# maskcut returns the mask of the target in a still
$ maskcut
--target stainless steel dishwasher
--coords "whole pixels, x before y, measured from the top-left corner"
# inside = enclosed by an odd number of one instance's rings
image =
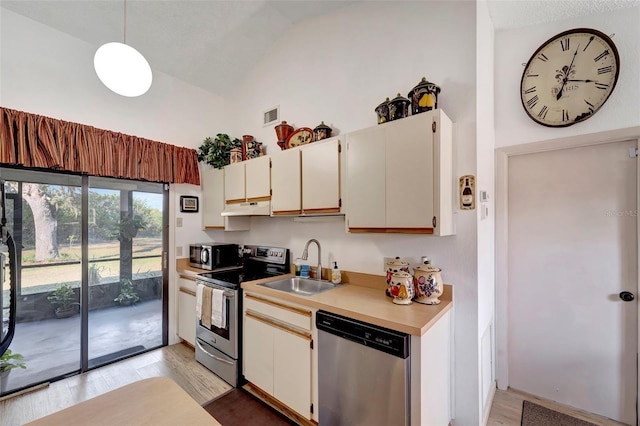
[[[324,311],[317,311],[316,316],[316,324],[318,331],[318,382],[319,424],[323,426],[344,425],[364,425],[371,426],[410,425],[410,335],[383,328]]]

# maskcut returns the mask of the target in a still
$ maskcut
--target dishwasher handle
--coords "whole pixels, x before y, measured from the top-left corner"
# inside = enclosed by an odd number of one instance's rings
[[[398,357],[404,359],[408,358],[410,354],[410,335],[397,331],[366,323],[350,318],[325,311],[318,311],[316,314],[316,326],[319,331],[323,331],[354,342]]]

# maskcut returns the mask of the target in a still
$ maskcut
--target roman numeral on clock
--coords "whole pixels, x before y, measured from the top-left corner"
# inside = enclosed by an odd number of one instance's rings
[[[585,104],[586,102],[589,106],[589,110],[592,112],[594,112],[594,105],[592,104],[586,100],[585,99]]]
[[[541,53],[536,57],[539,59],[544,62],[547,62],[548,61],[548,57],[547,57],[542,53]]]
[[[536,105],[539,100],[539,99],[538,95],[535,95],[535,96],[531,98],[526,102],[528,107],[531,109]]]
[[[601,54],[594,58],[595,63],[596,62],[602,59],[608,55],[609,55],[610,52],[607,50],[601,53]]]
[[[607,67],[598,68],[597,74],[602,74],[612,72],[612,66],[605,66]]]
[[[566,51],[569,50],[570,40],[569,38],[566,38],[560,41],[562,51]]]
[[[568,110],[563,109],[562,112],[562,121],[569,121],[569,117]]]
[[[539,113],[538,112],[538,117],[544,119],[545,119],[548,111],[548,108],[545,104],[541,109]]]
[[[536,91],[536,86],[532,86],[531,88],[527,89],[526,89],[524,93],[527,94],[528,94],[532,93]]]
[[[604,90],[605,90],[610,86],[607,84],[601,83],[597,83],[597,81],[595,84],[596,88]]]

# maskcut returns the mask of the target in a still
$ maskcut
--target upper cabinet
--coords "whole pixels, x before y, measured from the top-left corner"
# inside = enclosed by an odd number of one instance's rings
[[[336,137],[283,151],[272,158],[272,215],[309,215],[337,213],[341,213],[340,165],[341,145],[340,138]]]
[[[270,191],[271,186],[270,179],[270,156],[263,156],[253,159],[228,165],[224,167],[225,175],[225,203],[228,204],[263,201],[267,201],[271,198]]]
[[[202,209],[202,226],[204,230],[244,231],[250,229],[250,222],[249,218],[241,217],[230,217],[222,216],[225,206],[225,171],[222,169],[216,169],[205,165],[201,173]]]
[[[350,232],[377,232],[418,233],[440,235],[451,235],[455,233],[453,223],[453,168],[452,123],[442,110],[438,109],[347,134],[346,171],[346,201],[347,227]]]

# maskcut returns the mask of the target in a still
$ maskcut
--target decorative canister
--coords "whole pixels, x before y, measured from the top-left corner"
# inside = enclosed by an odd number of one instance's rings
[[[401,271],[409,273],[409,263],[401,261],[399,257],[395,257],[394,260],[386,263],[386,282],[388,286],[390,286],[392,275],[397,272],[401,272]],[[388,297],[392,297],[390,292],[390,288],[387,288],[385,292]]]
[[[377,120],[378,124],[381,124],[390,121],[389,110],[389,98],[387,97],[385,101],[378,105],[375,109],[375,111],[377,115]]]
[[[277,144],[280,146],[281,150],[286,150],[286,141],[290,134],[294,132],[294,127],[290,125],[285,121],[282,121],[279,125],[275,126],[275,130],[278,140]]]
[[[391,284],[389,289],[392,297],[393,297],[393,303],[403,305],[411,304],[415,293],[414,294],[413,278],[411,274],[403,271],[400,271],[393,274],[391,278]]]
[[[416,302],[431,305],[436,305],[440,303],[439,296],[441,296],[443,292],[443,284],[441,276],[441,269],[431,265],[430,260],[425,257],[422,258],[423,263],[415,268],[414,269],[414,283],[416,299]]]
[[[320,125],[319,125],[313,129],[314,137],[315,141],[318,141],[327,138],[331,137],[332,129],[332,128],[328,126],[322,121]]]
[[[411,101],[412,107],[412,113],[415,114],[431,110],[437,108],[437,97],[441,90],[440,87],[435,84],[428,81],[423,77],[420,83],[419,83],[408,93],[408,97]]]
[[[242,150],[239,148],[234,148],[230,150],[230,164],[242,162],[243,161],[242,156]]]
[[[390,120],[394,120],[404,118],[408,116],[409,110],[410,101],[402,96],[399,92],[396,97],[389,102],[389,114]]]

